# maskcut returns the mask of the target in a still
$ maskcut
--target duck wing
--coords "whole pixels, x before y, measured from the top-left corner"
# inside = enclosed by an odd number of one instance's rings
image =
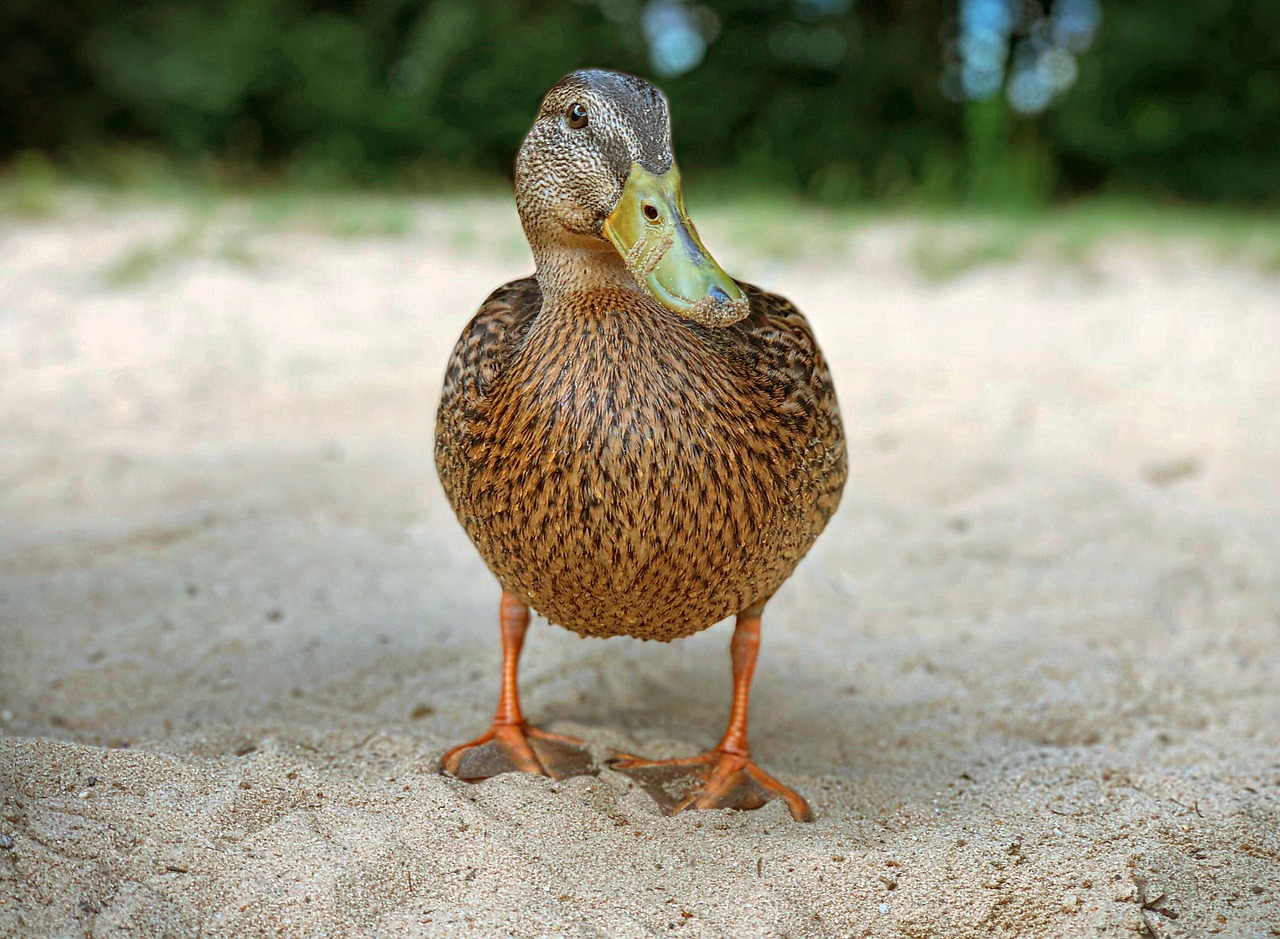
[[[786,298],[741,281],[739,285],[750,300],[751,314],[722,335],[734,348],[725,351],[738,360],[738,367],[750,374],[751,384],[769,403],[767,413],[792,440],[793,452],[803,465],[802,475],[811,480],[812,520],[819,532],[836,509],[847,475],[846,441],[835,390],[829,368],[805,316]]]
[[[491,293],[465,328],[455,345],[447,366],[437,415],[435,453],[437,468],[446,493],[453,499],[455,471],[463,470],[456,448],[466,440],[468,423],[473,420],[492,388],[499,382],[542,306],[542,292],[534,276],[508,282]]]

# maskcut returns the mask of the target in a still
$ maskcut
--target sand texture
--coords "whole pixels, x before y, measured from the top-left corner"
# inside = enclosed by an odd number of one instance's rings
[[[869,223],[819,260],[770,260],[736,232],[734,215],[699,218],[704,237],[728,270],[790,296],[808,314],[833,365],[850,438],[851,476],[840,513],[767,612],[752,711],[754,750],[762,765],[808,796],[819,819],[797,825],[781,807],[665,817],[633,782],[611,771],[561,782],[511,775],[473,786],[436,775],[439,754],[486,726],[497,694],[497,589],[445,504],[430,459],[434,408],[447,350],[488,289],[530,269],[509,204],[422,204],[402,236],[346,238],[289,225],[232,237],[234,205],[160,261],[144,253],[187,225],[178,209],[71,208],[50,219],[0,223],[0,937],[510,936],[679,937],[1280,936],[1280,279],[1191,246],[1114,243],[1072,266],[1031,257],[931,283],[912,267],[913,223]],[[582,639],[535,621],[522,669],[526,711],[547,728],[583,736],[602,760],[612,747],[654,756],[693,755],[718,740],[729,705],[728,623],[672,645]]]

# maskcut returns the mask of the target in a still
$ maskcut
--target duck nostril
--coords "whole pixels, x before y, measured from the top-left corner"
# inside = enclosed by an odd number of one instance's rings
[[[642,207],[643,214],[651,222],[655,222],[659,220],[660,214],[656,206],[650,203],[645,203]]]

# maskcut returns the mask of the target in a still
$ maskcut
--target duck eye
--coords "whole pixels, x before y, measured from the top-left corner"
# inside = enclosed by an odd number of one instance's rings
[[[588,119],[587,110],[581,103],[573,102],[566,111],[568,126],[574,129],[579,129],[586,126]]]

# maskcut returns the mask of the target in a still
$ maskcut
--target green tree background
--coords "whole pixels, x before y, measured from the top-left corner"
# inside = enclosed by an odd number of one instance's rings
[[[946,91],[947,52],[962,0],[856,0],[852,3],[787,0],[727,0],[686,7],[707,24],[705,56],[683,74],[661,76],[645,28],[646,0],[416,0],[9,0],[0,11],[0,159],[36,151],[75,168],[101,165],[103,154],[136,147],[208,166],[236,180],[283,174],[338,180],[419,184],[506,174],[542,93],[563,74],[584,65],[620,68],[658,80],[672,99],[678,154],[684,166],[763,188],[800,192],[823,202],[917,200],[938,203],[1038,200],[1104,193],[1248,204],[1280,204],[1280,4],[1272,0],[1101,0],[1102,22],[1092,46],[1079,54],[1075,84],[1041,114],[1019,114],[1003,94],[967,102]]]

